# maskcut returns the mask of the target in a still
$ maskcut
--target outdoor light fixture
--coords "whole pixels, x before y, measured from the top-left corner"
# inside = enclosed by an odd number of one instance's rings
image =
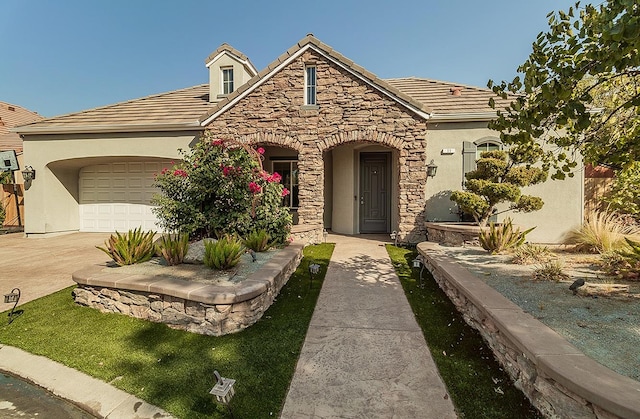
[[[229,410],[230,415],[233,419],[233,415],[229,404],[231,400],[235,393],[233,387],[236,381],[236,380],[228,378],[223,377],[219,374],[217,370],[214,370],[214,375],[216,380],[216,384],[214,386],[210,391],[210,394],[214,395],[217,401],[226,405]]]
[[[26,166],[24,170],[22,171],[22,175],[25,182],[29,182],[34,180],[36,175],[35,170],[31,167],[33,166]]]
[[[435,177],[437,170],[438,166],[435,164],[433,158],[430,163],[426,166],[427,170],[427,176],[430,177]]]
[[[4,294],[4,303],[14,303],[14,305],[8,314],[9,320],[10,325],[14,319],[21,314],[22,314],[22,310],[15,311],[16,306],[17,306],[20,299],[21,293],[19,288],[15,288],[8,294]]]
[[[257,256],[255,251],[251,249],[248,249],[247,251],[250,255],[252,259],[252,262],[256,262],[257,260]]]
[[[394,241],[394,245],[397,245],[397,232],[395,230],[391,233],[390,234],[390,239]]]
[[[324,242],[325,244],[327,239],[328,233],[326,229],[323,229],[323,236]]]
[[[413,261],[413,267],[416,268],[422,268],[420,269],[420,273],[419,280],[420,288],[424,288],[423,281],[423,271],[425,267],[425,263],[424,259],[422,255],[418,255]]]

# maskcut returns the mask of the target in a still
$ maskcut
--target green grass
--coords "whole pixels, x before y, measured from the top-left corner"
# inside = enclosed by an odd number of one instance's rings
[[[416,251],[387,245],[387,249],[416,318],[422,330],[435,362],[451,396],[460,417],[474,418],[519,418],[517,419],[542,417],[519,389],[515,388],[506,372],[498,364],[489,348],[476,330],[467,325],[453,304],[440,288],[426,269],[423,274],[424,289],[419,285],[419,269],[411,269],[412,261],[417,255]]]
[[[320,290],[333,249],[330,243],[305,248],[305,258],[262,319],[248,329],[238,333],[220,337],[204,336],[171,329],[167,326],[115,314],[103,314],[94,309],[74,305],[70,288],[23,305],[24,313],[10,325],[6,325],[7,312],[1,314],[0,342],[49,358],[98,378],[164,409],[180,418],[227,418],[227,408],[214,402],[209,392],[214,383],[213,371],[217,370],[224,376],[236,379],[236,394],[231,403],[235,418],[277,417],[282,407]],[[309,257],[321,265],[321,274],[316,276],[310,289],[307,265]]]

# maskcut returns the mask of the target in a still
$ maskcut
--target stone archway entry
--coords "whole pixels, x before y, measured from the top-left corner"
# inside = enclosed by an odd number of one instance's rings
[[[360,153],[360,188],[359,195],[360,199],[359,206],[359,225],[360,233],[388,233],[390,224],[391,196],[391,192],[390,153],[386,152]]]

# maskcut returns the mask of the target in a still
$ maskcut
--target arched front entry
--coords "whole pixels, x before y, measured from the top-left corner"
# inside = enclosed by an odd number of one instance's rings
[[[324,153],[325,167],[325,202],[324,215],[325,227],[337,233],[346,234],[375,233],[388,233],[394,229],[398,222],[398,152],[391,148],[372,143],[357,142],[340,145]]]

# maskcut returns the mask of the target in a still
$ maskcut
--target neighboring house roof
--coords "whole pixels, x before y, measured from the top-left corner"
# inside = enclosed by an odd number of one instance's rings
[[[308,49],[312,49],[323,56],[397,102],[399,102],[417,114],[427,119],[431,109],[412,97],[407,95],[336,51],[316,38],[312,34],[308,35],[280,56],[254,77],[220,102],[201,118],[202,126],[206,125],[218,115],[222,113],[250,93],[275,74],[282,68],[301,55]]]
[[[429,107],[433,110],[431,118],[438,119],[449,119],[457,115],[466,115],[470,117],[475,114],[479,117],[484,114],[489,117],[495,117],[497,110],[508,106],[512,99],[506,100],[499,97],[490,89],[414,77],[387,79],[386,82]],[[496,103],[496,109],[492,109],[488,103],[492,97]]]
[[[23,133],[80,132],[101,132],[200,129],[199,117],[213,105],[209,102],[209,84],[200,85],[145,97],[102,107],[55,117],[33,124],[21,126],[17,131]]]
[[[37,113],[28,110],[22,107],[4,102],[0,102],[0,151],[10,150],[14,150],[17,152],[23,152],[22,140],[18,134],[11,132],[11,128],[21,125],[30,123],[41,120],[44,118]]]
[[[336,51],[310,34],[297,43],[247,82],[218,103],[209,103],[209,85],[204,84],[92,109],[51,118],[39,122],[21,126],[17,131],[22,134],[53,133],[71,133],[178,130],[189,129],[200,129],[262,84],[290,62],[310,48],[388,97],[424,118],[434,121],[479,120],[490,120],[496,116],[496,111],[488,106],[489,99],[494,98],[500,109],[510,102],[497,97],[491,90],[414,77],[389,79],[381,79]],[[227,44],[223,44],[206,58],[205,62],[208,66],[222,53],[229,53],[246,62],[255,73],[255,69],[247,57]]]

